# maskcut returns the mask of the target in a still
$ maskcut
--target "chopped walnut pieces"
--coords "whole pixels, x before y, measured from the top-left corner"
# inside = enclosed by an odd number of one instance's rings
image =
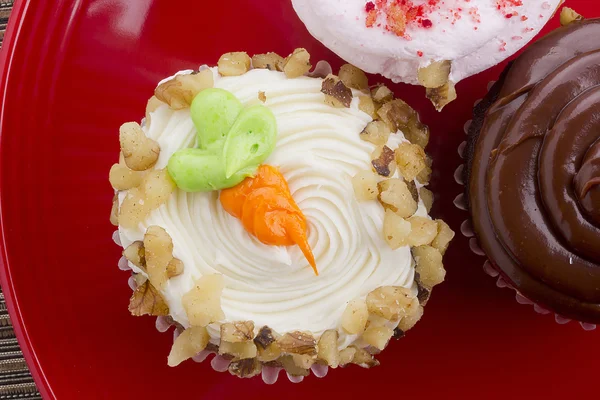
[[[262,370],[262,364],[258,359],[254,358],[235,360],[231,362],[228,369],[231,374],[238,377],[243,378],[250,378],[256,376],[260,374]]]
[[[277,340],[276,339],[273,333],[272,329],[267,326],[263,326],[258,333],[254,339],[254,343],[260,348],[265,349]]]
[[[214,86],[214,79],[212,70],[206,69],[201,71],[189,74],[180,74],[161,84],[155,90],[155,95],[157,99],[164,103],[168,104],[171,109],[178,110],[188,108],[197,94],[206,89]]]
[[[418,204],[415,200],[407,184],[403,179],[393,178],[378,182],[378,188],[379,194],[378,199],[385,209],[390,209],[399,216],[403,218],[408,218],[415,214],[418,208]]]
[[[405,332],[413,328],[416,324],[423,316],[424,310],[423,306],[419,305],[419,306],[415,308],[415,312],[402,318],[398,324],[398,328],[403,332]]]
[[[316,346],[316,342],[312,334],[305,332],[295,331],[284,334],[277,342],[281,348],[282,352],[286,353],[316,356],[317,355]]]
[[[225,316],[221,308],[221,294],[224,287],[224,280],[222,275],[218,274],[212,274],[203,276],[195,282],[194,287],[187,293],[183,296],[182,301],[183,307],[188,317],[189,321],[192,326],[205,326],[209,324],[223,319]]]
[[[125,165],[117,163],[112,166],[109,173],[109,180],[113,188],[118,191],[123,190],[127,190],[140,185],[143,179],[143,172],[134,171],[129,168]]]
[[[433,205],[434,199],[433,193],[429,190],[423,187],[419,189],[419,195],[428,213],[431,211]]]
[[[146,137],[139,124],[132,122],[123,124],[120,128],[120,144],[121,150],[124,156],[124,161],[128,168],[135,171],[143,171],[152,167],[158,159],[160,151],[160,147],[156,141]]]
[[[419,199],[419,194],[418,189],[415,182],[413,181],[405,181],[405,182],[413,200],[417,203],[418,203]]]
[[[281,354],[281,350],[279,346],[276,341],[276,334],[267,326],[263,326],[259,331],[256,337],[254,338],[254,342],[258,350],[258,359],[263,362],[267,362],[276,360]]]
[[[377,176],[371,171],[362,171],[355,175],[352,179],[352,183],[356,197],[358,201],[368,201],[377,199],[378,193],[378,180]]]
[[[267,99],[266,95],[264,91],[259,91],[258,94],[258,99],[263,103],[264,103],[268,100]]]
[[[354,299],[348,303],[342,315],[341,325],[344,330],[350,334],[361,334],[365,329],[369,314],[365,301],[360,299]]]
[[[341,68],[339,72],[339,78],[347,87],[359,90],[367,90],[369,87],[368,82],[368,78],[364,72],[360,69],[350,64],[344,64]]]
[[[436,88],[428,88],[426,91],[426,97],[431,100],[437,111],[441,111],[445,106],[456,99],[457,97],[455,86],[454,82],[447,82],[446,84],[440,87]]]
[[[159,290],[163,288],[168,279],[167,268],[173,257],[172,253],[173,249],[173,243],[171,238],[163,228],[158,226],[149,226],[145,234],[143,243],[146,263],[146,269],[151,283]]]
[[[384,286],[374,290],[367,295],[366,303],[370,313],[379,316],[388,320],[396,320],[407,314],[407,310],[410,308],[413,297],[410,289],[394,286]]]
[[[228,355],[234,357],[234,359],[251,359],[257,357],[257,350],[256,345],[252,342],[238,342],[234,343],[226,341],[224,341],[222,337],[219,346],[219,355]]]
[[[398,168],[404,179],[408,181],[414,180],[426,167],[426,156],[422,147],[417,145],[404,142],[399,145],[395,152],[395,157]]]
[[[436,248],[443,256],[449,245],[449,244],[455,235],[454,231],[442,220],[436,220],[438,228],[438,233],[434,240],[432,241],[431,246]]]
[[[218,62],[218,71],[221,76],[239,76],[244,74],[250,70],[251,66],[251,60],[248,54],[244,52],[231,52],[222,55]]]
[[[434,240],[437,235],[438,231],[438,227],[436,222],[428,218],[419,216],[414,216],[408,219],[411,225],[411,232],[407,240],[408,240],[409,245],[415,247],[429,244]]]
[[[283,355],[277,359],[278,364],[281,365],[290,376],[307,376],[310,374],[310,370],[307,368],[303,368],[298,366],[293,357],[293,355]]]
[[[419,83],[426,88],[438,88],[444,85],[448,82],[449,75],[451,70],[451,62],[447,60],[442,61],[435,61],[428,65],[427,67],[419,68],[417,75]]]
[[[430,131],[428,126],[420,122],[417,114],[415,117],[410,120],[407,126],[403,131],[406,139],[412,143],[418,145],[424,149],[426,148],[429,142],[430,136]]]
[[[369,142],[379,146],[384,145],[388,142],[391,132],[387,124],[378,120],[370,122],[360,134],[361,139]]]
[[[184,267],[183,263],[180,259],[173,258],[169,263],[167,266],[167,276],[169,279],[180,275],[183,273]]]
[[[130,300],[129,309],[132,315],[137,316],[149,315],[154,316],[165,316],[169,315],[169,308],[164,298],[163,297],[150,282],[147,281],[136,288]]]
[[[363,95],[359,96],[359,103],[358,107],[360,111],[362,111],[367,114],[373,119],[377,118],[377,108],[371,96],[367,95]]]
[[[355,349],[355,353],[351,363],[356,364],[364,368],[371,368],[379,365],[379,361],[378,361],[368,352],[364,349],[353,346],[351,346]]]
[[[376,85],[371,91],[371,95],[374,101],[381,104],[386,103],[392,101],[394,96],[393,93],[387,86],[383,85]]]
[[[345,86],[343,82],[336,77],[331,75],[323,80],[321,92],[325,94],[325,103],[334,107],[339,108],[346,107],[344,108],[349,108],[351,104],[353,96],[351,89]]]
[[[298,48],[290,55],[283,61],[283,71],[287,78],[297,78],[302,76],[308,73],[312,66],[310,62],[310,55],[305,48]]]
[[[373,155],[372,165],[376,172],[381,176],[388,177],[395,172],[395,152],[385,145],[381,147],[376,149]]]
[[[362,336],[364,342],[380,350],[384,350],[393,335],[393,330],[385,326],[369,326],[365,331]]]
[[[136,289],[139,286],[141,286],[148,281],[148,279],[145,275],[138,273],[133,273],[132,276],[136,285]]]
[[[420,276],[418,272],[415,272],[415,278],[414,278],[417,285],[418,290],[417,299],[422,306],[426,305],[430,297],[432,289],[425,287],[420,281]]]
[[[395,213],[391,209],[385,210],[383,229],[384,238],[387,244],[394,250],[408,245],[408,238],[411,232],[411,224],[407,221]]]
[[[356,353],[356,348],[352,347],[348,347],[344,349],[342,349],[339,353],[339,366],[344,366],[352,362],[353,358]]]
[[[430,246],[424,245],[412,249],[412,253],[416,263],[415,271],[419,273],[419,280],[422,285],[430,289],[434,286],[439,284],[444,281],[446,271],[444,270],[441,253],[436,249]]]
[[[572,9],[568,7],[563,7],[560,14],[560,22],[561,26],[565,26],[570,24],[571,23],[576,21],[580,21],[584,19],[584,17]]]
[[[118,197],[115,193],[112,204],[110,216],[110,221],[113,226],[118,226],[119,224],[118,218],[119,212],[119,206]]]
[[[145,252],[144,245],[142,241],[135,241],[125,249],[124,248],[123,255],[128,261],[132,263],[137,267],[146,272],[146,265]]]
[[[234,343],[245,342],[252,341],[254,337],[254,323],[251,321],[241,321],[239,322],[225,323],[221,325],[220,332],[221,340]]]
[[[318,343],[318,359],[323,361],[329,366],[333,368],[337,368],[340,361],[340,357],[338,349],[338,341],[339,335],[337,330],[326,330],[321,336]]]
[[[182,362],[196,355],[206,348],[209,341],[209,335],[205,327],[190,327],[182,332],[175,340],[168,358],[168,364],[170,367],[174,367],[178,365]]]
[[[283,68],[284,58],[273,52],[269,52],[265,54],[257,54],[252,57],[252,67],[258,69],[268,69],[272,71],[282,71]]]
[[[138,187],[128,190],[122,203],[119,209],[118,221],[121,226],[125,228],[135,228],[154,209],[165,203],[175,187],[175,184],[165,169],[161,170],[154,170],[149,172],[145,175],[141,185]]]
[[[392,132],[396,132],[399,130],[405,130],[412,119],[416,118],[417,112],[401,99],[395,99],[382,105],[378,112],[379,117],[389,126]]]

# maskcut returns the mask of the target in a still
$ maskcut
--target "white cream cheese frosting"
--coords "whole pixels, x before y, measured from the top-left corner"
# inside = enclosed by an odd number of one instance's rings
[[[370,73],[379,73],[397,82],[417,84],[417,70],[435,61],[448,60],[453,63],[449,79],[455,83],[491,67],[508,58],[532,40],[551,17],[563,0],[417,0],[401,2],[415,11],[416,16],[407,22],[405,33],[401,36],[391,32],[386,12],[379,12],[371,27],[367,26],[368,10],[384,9],[396,1],[388,0],[292,0],[295,10],[312,35],[346,61]]]
[[[413,261],[409,247],[392,250],[383,239],[382,231],[384,210],[377,201],[357,202],[350,178],[359,172],[371,168],[371,154],[376,146],[360,139],[359,134],[372,118],[359,110],[356,96],[350,108],[334,108],[325,104],[321,79],[303,77],[288,80],[282,72],[256,69],[237,77],[220,77],[214,69],[215,87],[231,91],[245,106],[259,104],[258,91],[265,92],[266,104],[276,116],[278,127],[277,146],[266,163],[279,167],[289,184],[293,197],[307,218],[309,241],[315,255],[319,276],[315,275],[298,247],[278,247],[265,245],[245,231],[240,221],[225,212],[218,199],[218,192],[204,193],[188,193],[176,189],[165,205],[151,212],[148,218],[135,229],[118,228],[123,248],[142,238],[148,226],[159,225],[172,237],[174,246],[173,255],[184,262],[184,271],[182,275],[170,279],[162,291],[174,320],[188,328],[189,322],[182,305],[182,296],[189,291],[201,276],[214,273],[224,274],[225,286],[221,299],[226,321],[254,321],[256,328],[266,325],[281,333],[297,330],[310,331],[316,336],[329,329],[340,329],[340,348],[349,345],[357,337],[344,334],[340,326],[341,316],[349,301],[366,296],[371,291],[382,286],[401,286],[415,289]],[[172,154],[179,149],[195,145],[196,132],[188,109],[175,111],[164,105],[151,114],[151,125],[143,127],[145,134],[159,143],[161,150],[156,169],[164,168]],[[389,146],[393,148],[406,139],[401,132],[391,135]],[[219,324],[211,324],[209,331],[213,342],[218,344]],[[426,216],[425,207],[420,203],[417,215]],[[129,263],[136,272],[142,271]]]

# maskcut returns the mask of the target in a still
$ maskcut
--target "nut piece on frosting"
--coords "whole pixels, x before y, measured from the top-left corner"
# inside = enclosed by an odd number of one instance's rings
[[[124,161],[128,168],[135,171],[143,171],[152,167],[158,159],[160,151],[160,147],[156,141],[146,137],[139,124],[135,122],[124,123],[120,128],[120,144],[121,150],[124,156]]]
[[[419,246],[426,245],[430,244],[434,240],[438,233],[438,226],[436,222],[428,218],[419,216],[414,216],[408,219],[408,221],[411,225],[411,232],[408,238],[408,242],[410,246]]]
[[[360,366],[364,368],[370,368],[380,365],[379,361],[375,359],[373,355],[368,352],[364,349],[356,347],[357,346],[352,346],[355,350],[354,356],[351,362]]]
[[[310,62],[310,55],[305,48],[298,48],[283,61],[283,65],[282,69],[287,78],[296,78],[304,75],[309,72],[312,66]]]
[[[342,315],[341,325],[345,331],[351,334],[361,334],[365,329],[369,314],[366,302],[360,299],[354,299],[348,303],[348,304]]]
[[[445,277],[446,272],[443,265],[442,256],[439,250],[427,245],[423,245],[412,249],[412,253],[416,263],[415,271],[419,274],[419,283],[429,289],[443,282]]]
[[[296,361],[292,355],[283,355],[277,359],[277,364],[284,368],[287,374],[297,377],[302,376],[307,376],[310,374],[310,370],[307,368],[303,368],[297,365]]]
[[[263,326],[259,331],[257,335],[254,339],[254,344],[256,345],[258,352],[258,359],[263,362],[268,362],[276,360],[281,354],[281,350],[277,341],[277,335],[272,329],[267,326]]]
[[[403,333],[413,328],[423,315],[424,311],[424,307],[420,305],[414,308],[414,312],[402,318],[399,322],[397,329],[400,329]]]
[[[408,245],[408,238],[410,235],[412,227],[409,222],[395,213],[391,209],[387,209],[384,216],[383,233],[386,243],[394,250]]]
[[[371,346],[373,346],[379,350],[384,350],[394,333],[393,330],[385,326],[376,326],[370,325],[365,331],[362,336],[362,338],[365,342]]]
[[[358,201],[368,201],[377,199],[378,191],[378,179],[376,175],[371,171],[361,171],[352,178],[352,182],[355,194]]]
[[[205,327],[191,327],[183,331],[175,340],[168,358],[168,364],[170,367],[174,367],[178,365],[182,362],[196,355],[200,352],[205,349],[209,341],[209,335]]]
[[[196,95],[205,89],[210,88],[214,86],[214,79],[212,71],[209,68],[201,71],[188,74],[183,74],[177,75],[171,79],[159,85],[155,90],[155,95],[157,99],[164,103],[168,104],[171,109],[178,110],[189,108]]]
[[[150,282],[159,290],[163,288],[169,278],[167,272],[167,268],[173,257],[172,253],[173,249],[173,243],[171,238],[163,228],[158,226],[149,226],[145,234],[143,243],[145,251],[146,269]]]
[[[132,315],[137,316],[149,315],[154,316],[169,316],[169,308],[164,298],[163,297],[150,282],[146,281],[141,285],[136,288],[130,300],[129,309]]]
[[[380,176],[387,177],[394,174],[396,170],[395,157],[395,153],[388,146],[384,145],[376,148],[372,155],[372,165],[374,169]]]
[[[434,240],[432,241],[431,246],[435,248],[443,255],[446,251],[451,241],[455,235],[454,231],[442,220],[436,220],[438,227],[438,233]]]
[[[346,348],[341,350],[339,354],[339,366],[344,366],[352,362],[356,353],[356,348],[354,347],[348,347]]]
[[[239,76],[244,74],[250,70],[251,66],[251,59],[247,53],[243,52],[231,52],[222,55],[218,62],[218,71],[220,75],[225,76]]]
[[[205,326],[209,324],[223,319],[225,316],[221,308],[221,294],[224,287],[224,280],[222,275],[218,274],[211,274],[203,276],[195,282],[194,287],[182,297],[182,303],[185,311],[192,326]]]
[[[402,287],[392,286],[384,286],[374,290],[367,295],[366,301],[369,313],[382,317],[388,320],[396,320],[406,315],[408,310],[410,309],[413,298],[412,294],[410,290]]]
[[[371,91],[371,95],[373,99],[376,103],[383,104],[392,101],[394,96],[392,91],[386,86],[381,84],[374,87]]]
[[[233,356],[235,360],[244,359],[251,359],[257,357],[257,350],[256,346],[252,341],[232,343],[227,341],[221,340],[219,346],[219,355],[228,355]]]
[[[339,73],[339,77],[342,82],[348,87],[353,89],[362,90],[368,90],[369,87],[368,78],[364,72],[360,69],[350,64],[344,64],[340,69]]]
[[[125,165],[119,163],[115,163],[111,168],[109,174],[109,180],[113,188],[118,191],[123,190],[127,190],[140,185],[143,179],[143,174],[140,172],[132,170]]]
[[[252,341],[254,337],[254,325],[253,321],[241,321],[239,322],[225,323],[221,325],[220,330],[220,334],[221,340],[234,343],[239,343]]]
[[[326,330],[321,336],[318,343],[318,359],[324,361],[328,365],[333,368],[337,368],[340,362],[340,355],[338,349],[338,341],[339,335],[337,330]]]
[[[118,196],[116,193],[113,198],[111,210],[110,215],[110,221],[113,226],[118,226],[119,224],[118,218],[119,214],[119,205]]]
[[[120,225],[125,228],[134,228],[154,209],[158,207],[166,201],[176,186],[165,169],[162,170],[154,170],[147,173],[144,178],[141,185],[138,187],[128,190],[120,207],[118,219]]]
[[[377,111],[378,107],[377,106],[370,95],[360,95],[359,98],[359,103],[358,108],[362,111],[369,115],[373,119],[377,118]]]
[[[414,144],[404,142],[399,145],[395,152],[396,162],[400,172],[405,180],[410,181],[414,180],[426,167],[426,156],[422,147]]]
[[[316,361],[317,357],[316,341],[311,333],[298,331],[294,331],[285,334],[280,338],[277,341],[282,352],[291,355],[293,360],[297,367],[304,369],[308,369]]]
[[[183,263],[180,259],[173,258],[172,259],[167,266],[167,276],[169,279],[180,275],[183,273],[184,267]]]
[[[369,142],[379,146],[384,145],[388,142],[391,132],[388,125],[382,121],[378,120],[373,120],[375,121],[370,122],[360,134],[361,139]],[[361,99],[365,97],[364,95]]]
[[[273,71],[282,71],[284,60],[285,59],[278,54],[273,52],[269,52],[265,54],[257,54],[252,57],[252,67],[258,69],[267,69]]]
[[[378,182],[378,188],[379,194],[378,199],[385,209],[390,209],[399,216],[403,218],[408,218],[414,215],[418,208],[418,204],[405,181],[398,178],[393,178]]]
[[[433,193],[429,190],[423,187],[419,189],[419,194],[420,198],[424,205],[428,213],[431,211],[434,202],[434,198]]]
[[[415,110],[410,107],[407,103],[399,99],[394,99],[382,105],[378,112],[380,119],[386,123],[390,128],[393,133],[399,130],[405,130],[408,126],[411,120],[417,118],[417,114]]]
[[[135,241],[125,249],[124,248],[123,255],[128,261],[132,263],[137,267],[146,272],[146,267],[145,250],[144,245],[142,241]]]
[[[340,108],[349,108],[351,104],[353,96],[352,91],[337,77],[333,75],[329,75],[323,80],[321,92],[325,94],[325,103],[333,107]]]
[[[438,88],[446,84],[448,80],[451,70],[451,62],[447,60],[441,61],[435,61],[428,65],[427,67],[419,68],[417,75],[418,80],[420,84],[426,88]]]

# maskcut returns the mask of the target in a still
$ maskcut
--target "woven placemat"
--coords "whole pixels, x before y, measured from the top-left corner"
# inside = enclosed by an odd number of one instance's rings
[[[4,297],[0,288],[0,400],[7,399],[42,399],[37,389],[24,359],[9,317]],[[0,0],[0,45],[1,47],[11,10],[13,5],[13,1],[4,1]]]

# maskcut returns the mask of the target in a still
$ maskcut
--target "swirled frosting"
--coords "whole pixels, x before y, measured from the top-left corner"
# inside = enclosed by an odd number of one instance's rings
[[[289,184],[292,195],[308,220],[309,242],[314,252],[320,275],[316,276],[298,247],[278,247],[265,245],[247,233],[240,222],[225,211],[218,201],[218,192],[190,194],[176,189],[165,205],[153,211],[147,219],[135,229],[120,229],[121,242],[125,247],[137,240],[141,240],[148,225],[160,225],[172,237],[174,245],[173,255],[184,262],[184,273],[169,280],[163,292],[173,318],[185,327],[189,325],[180,298],[192,288],[195,280],[206,274],[219,273],[225,276],[225,288],[222,295],[222,308],[228,321],[253,320],[258,327],[266,325],[281,333],[297,330],[310,331],[317,336],[327,329],[338,329],[343,311],[351,299],[363,297],[376,288],[387,285],[414,288],[414,268],[409,247],[393,250],[385,243],[382,233],[384,210],[377,201],[357,202],[350,178],[360,171],[371,168],[371,155],[375,146],[360,139],[359,134],[372,118],[359,110],[356,97],[349,109],[331,107],[325,104],[321,91],[322,79],[304,77],[288,80],[282,72],[256,69],[237,77],[221,77],[215,72],[215,87],[226,89],[236,95],[245,106],[259,103],[258,92],[265,92],[266,104],[276,116],[279,130],[276,148],[266,163],[279,167]],[[163,105],[151,115],[151,125],[143,127],[146,135],[159,143],[161,150],[156,168],[164,168],[173,153],[182,148],[193,146],[196,134],[188,110],[174,111]],[[392,135],[390,146],[395,148],[404,138],[402,133]],[[355,340],[340,330],[340,346]],[[208,326],[213,340],[219,338],[218,325]],[[417,214],[426,215],[425,207],[421,204]]]
[[[495,265],[526,297],[549,308],[563,316],[591,323],[600,323],[600,43],[592,38],[600,37],[600,19],[573,23],[554,32],[533,45],[515,61],[489,95],[495,101],[489,108],[484,120],[477,121],[471,132],[474,138],[479,134],[473,153],[469,186],[469,196],[475,230],[487,255]]]

